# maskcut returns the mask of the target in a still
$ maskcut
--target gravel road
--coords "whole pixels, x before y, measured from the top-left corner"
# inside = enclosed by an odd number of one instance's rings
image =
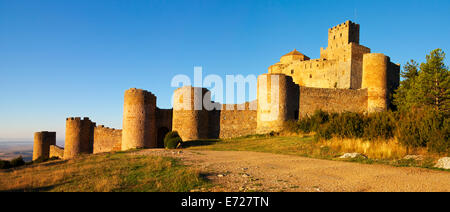
[[[134,154],[170,156],[181,159],[185,164],[197,167],[214,185],[204,191],[227,191],[231,192],[242,191],[293,191],[322,192],[343,191],[348,192],[383,191],[450,191],[450,172],[432,170],[419,168],[401,167],[396,167],[384,165],[374,165],[337,161],[324,160],[277,154],[233,151],[219,151],[185,150],[178,151],[164,150],[143,150]]]

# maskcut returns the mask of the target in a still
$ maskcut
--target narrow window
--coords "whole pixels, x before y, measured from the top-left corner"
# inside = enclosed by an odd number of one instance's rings
[[[312,74],[310,74],[310,78],[312,78]]]
[[[292,74],[294,74],[294,70],[292,68],[291,73]]]

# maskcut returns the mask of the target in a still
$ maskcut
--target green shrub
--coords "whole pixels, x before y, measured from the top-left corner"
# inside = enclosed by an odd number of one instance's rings
[[[331,139],[333,135],[333,131],[330,124],[325,124],[317,130],[316,138],[319,139],[323,139],[327,140]]]
[[[25,165],[25,161],[23,160],[22,156],[20,156],[16,158],[12,160],[11,159],[10,165],[11,163],[11,167],[17,167]]]
[[[363,137],[368,140],[381,139],[389,139],[394,137],[394,135],[396,127],[396,120],[395,115],[393,112],[387,111],[388,112],[384,112],[371,114],[367,117],[366,123],[367,122],[364,129],[364,133]]]
[[[297,122],[297,126],[296,128],[294,127],[297,131],[298,132],[308,133],[312,132],[316,132],[321,126],[323,124],[327,123],[329,120],[329,115],[328,113],[321,110],[316,110],[312,116],[308,116],[301,119]]]
[[[440,131],[436,131],[436,132],[435,136],[431,137],[429,141],[427,143],[427,147],[429,151],[437,153],[450,153],[450,143],[448,139],[448,132],[446,135],[444,132]]]
[[[409,111],[396,112],[388,111],[366,115],[358,113],[349,112],[339,113],[328,113],[321,111],[317,111],[311,116],[305,117],[296,122],[291,122],[288,126],[291,131],[307,133],[315,131],[317,139],[331,139],[332,137],[349,138],[362,138],[368,140],[384,139],[385,140],[395,137],[400,141],[398,142],[409,148],[427,147],[429,151],[439,153],[450,153],[450,144],[449,140],[450,130],[450,121],[448,113],[437,111],[431,108],[426,109],[422,108]]]
[[[434,126],[438,125],[438,129],[434,128],[431,133],[433,134],[429,136],[429,141],[428,139],[427,146],[428,150],[433,152],[440,153],[447,153],[448,156],[450,153],[450,118],[445,116],[445,114],[441,113],[440,113],[435,120],[436,121],[440,123],[433,123]]]
[[[441,148],[448,148],[448,118],[445,118],[444,114],[434,110],[425,110],[415,110],[408,112],[403,112],[400,116],[398,123],[397,137],[399,141],[404,145],[408,147],[414,148],[421,147],[429,147],[429,150],[434,151],[441,152],[444,150]]]
[[[360,138],[363,136],[364,132],[365,125],[366,123],[363,115],[358,113],[354,113],[346,112],[345,113],[337,114],[332,114],[330,121],[330,129],[333,134],[334,135],[343,138]]]
[[[269,137],[279,136],[281,134],[278,132],[272,131],[269,133],[265,135]]]
[[[167,133],[164,139],[164,145],[166,149],[174,149],[178,147],[178,145],[182,143],[183,141],[179,135],[177,131],[172,131],[168,133]]]
[[[5,160],[0,160],[0,169],[7,169],[11,168],[11,165],[9,161]]]

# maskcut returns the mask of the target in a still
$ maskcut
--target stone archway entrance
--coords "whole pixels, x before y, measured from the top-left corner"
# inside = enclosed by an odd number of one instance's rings
[[[169,132],[169,129],[165,127],[161,127],[158,129],[157,136],[157,148],[164,148],[164,139],[165,135]]]

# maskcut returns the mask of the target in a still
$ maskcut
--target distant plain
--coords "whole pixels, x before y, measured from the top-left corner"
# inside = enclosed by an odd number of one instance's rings
[[[32,160],[33,148],[33,142],[29,141],[1,141],[0,144],[0,159],[3,160],[10,160],[17,157],[21,156],[23,157],[25,161],[30,161]]]

